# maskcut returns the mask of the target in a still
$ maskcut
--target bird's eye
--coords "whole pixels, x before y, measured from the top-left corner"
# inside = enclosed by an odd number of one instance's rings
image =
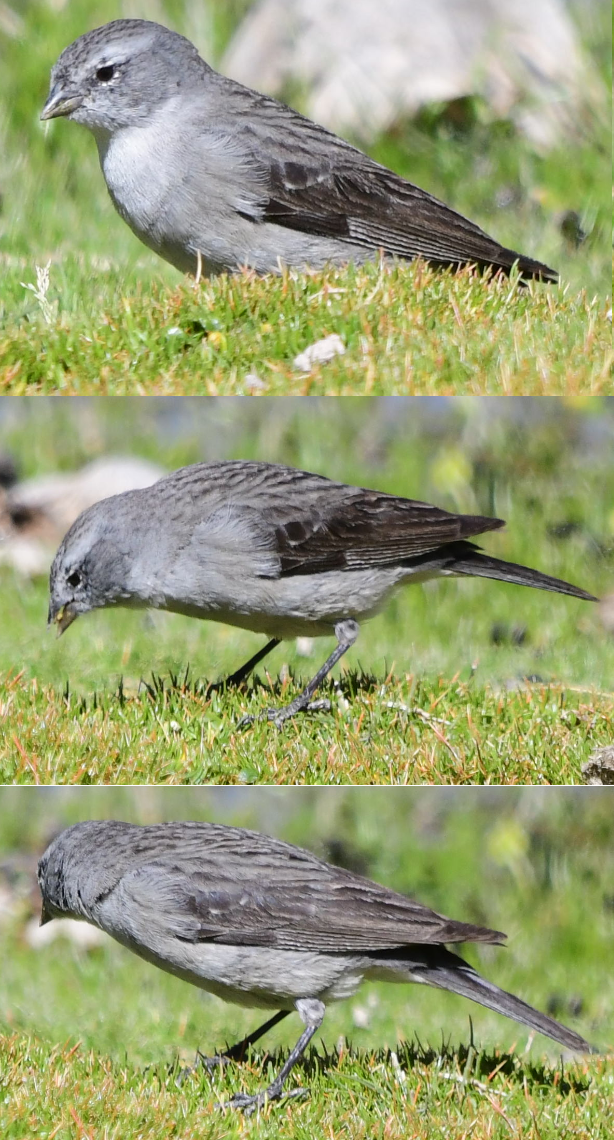
[[[97,79],[102,82],[107,82],[114,78],[116,71],[115,65],[103,65],[97,69],[96,74]]]
[[[80,585],[81,581],[81,574],[77,571],[73,571],[67,578],[67,583],[72,587],[76,587]]]

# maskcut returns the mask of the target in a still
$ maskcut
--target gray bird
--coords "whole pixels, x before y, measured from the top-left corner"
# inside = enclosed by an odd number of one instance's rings
[[[327,1003],[351,997],[365,979],[424,983],[457,993],[516,1021],[574,1051],[596,1052],[581,1036],[488,981],[444,944],[465,942],[502,943],[507,936],[500,932],[449,919],[408,898],[354,873],[321,861],[308,851],[258,833],[228,826],[194,822],[139,826],[117,821],[86,821],[66,829],[50,845],[39,863],[38,877],[43,900],[41,922],[64,916],[86,920],[103,930],[144,959],[225,1000],[245,1006],[278,1011],[267,1022],[224,1054],[224,1059],[242,1060],[249,1046],[295,1009],[306,1027],[277,1076],[267,1088],[256,1095],[236,1094],[228,1104],[250,1111],[282,1096],[285,1080],[322,1023]],[[204,1058],[209,1068],[223,1058]]]
[[[465,539],[502,526],[504,520],[451,513],[418,501],[340,483],[290,467],[251,461],[226,461],[187,465],[149,487],[106,498],[80,514],[64,538],[51,567],[49,619],[61,634],[80,614],[110,606],[151,607],[222,622],[267,635],[271,640],[225,683],[238,685],[281,639],[336,635],[337,646],[300,695],[284,709],[269,709],[266,715],[278,724],[308,707],[318,686],[358,636],[359,624],[379,611],[397,586],[441,576],[480,576],[595,600],[588,592],[531,569],[491,557]]]
[[[142,20],[116,20],[81,36],[63,51],[52,70],[50,92],[40,118],[67,117],[88,127],[96,138],[102,170],[114,205],[139,239],[182,272],[210,274],[248,266],[260,273],[279,272],[282,264],[298,269],[369,260],[381,251],[388,256],[412,259],[419,256],[438,266],[475,265],[508,271],[516,262],[523,278],[558,279],[548,266],[505,248],[458,213],[287,106],[214,72],[187,39],[155,23]]]

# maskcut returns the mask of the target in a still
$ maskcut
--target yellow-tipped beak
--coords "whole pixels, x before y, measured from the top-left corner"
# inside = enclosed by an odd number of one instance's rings
[[[57,626],[57,637],[61,636],[72,623],[76,619],[77,615],[69,606],[65,605],[60,608],[52,619]]]

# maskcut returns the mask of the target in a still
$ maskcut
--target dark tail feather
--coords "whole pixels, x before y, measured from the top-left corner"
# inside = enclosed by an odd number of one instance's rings
[[[558,273],[554,270],[540,262],[516,253],[503,247],[502,252],[506,260],[503,267],[505,272],[509,273],[508,265],[517,264],[520,275],[523,280],[534,279],[549,282],[558,282]],[[508,256],[510,260],[507,262]]]
[[[454,955],[450,955],[458,965],[426,967],[415,971],[428,983],[466,997],[498,1013],[506,1016],[552,1039],[570,1050],[587,1053],[599,1052],[579,1035],[550,1017],[541,1013],[520,999],[496,986],[483,978],[462,960]]]
[[[598,601],[593,595],[571,584],[527,567],[500,560],[477,551],[455,561],[451,567],[455,574],[485,577],[573,596],[584,600]]]

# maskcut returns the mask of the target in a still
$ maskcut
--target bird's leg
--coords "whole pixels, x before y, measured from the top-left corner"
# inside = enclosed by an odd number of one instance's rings
[[[271,639],[265,646],[256,653],[242,666],[225,679],[221,681],[208,685],[208,692],[220,691],[230,687],[235,687],[241,684],[250,674],[257,665],[280,643],[279,639]]]
[[[266,1022],[257,1029],[240,1041],[220,1054],[211,1057],[205,1056],[199,1051],[197,1055],[198,1061],[211,1073],[216,1067],[225,1065],[231,1061],[242,1062],[250,1046],[255,1043],[265,1034],[289,1014],[290,1010],[280,1010]]]
[[[283,1086],[294,1065],[300,1060],[312,1038],[322,1023],[326,1007],[319,999],[309,998],[296,1001],[296,1008],[306,1027],[277,1076],[266,1089],[259,1093],[252,1095],[240,1093],[234,1095],[226,1104],[230,1107],[241,1108],[248,1115],[265,1105],[267,1101],[280,1099],[283,1095]],[[307,1090],[299,1088],[286,1095],[293,1098],[299,1096],[306,1095]]]
[[[237,727],[243,727],[254,722],[255,719],[267,719],[274,721],[278,728],[287,720],[302,711],[316,711],[330,708],[330,702],[326,701],[311,702],[311,698],[319,686],[339,660],[355,642],[359,632],[358,624],[353,618],[336,623],[335,630],[338,644],[322,666],[304,689],[301,694],[288,705],[280,709],[269,708],[260,718],[252,716],[244,716]]]

